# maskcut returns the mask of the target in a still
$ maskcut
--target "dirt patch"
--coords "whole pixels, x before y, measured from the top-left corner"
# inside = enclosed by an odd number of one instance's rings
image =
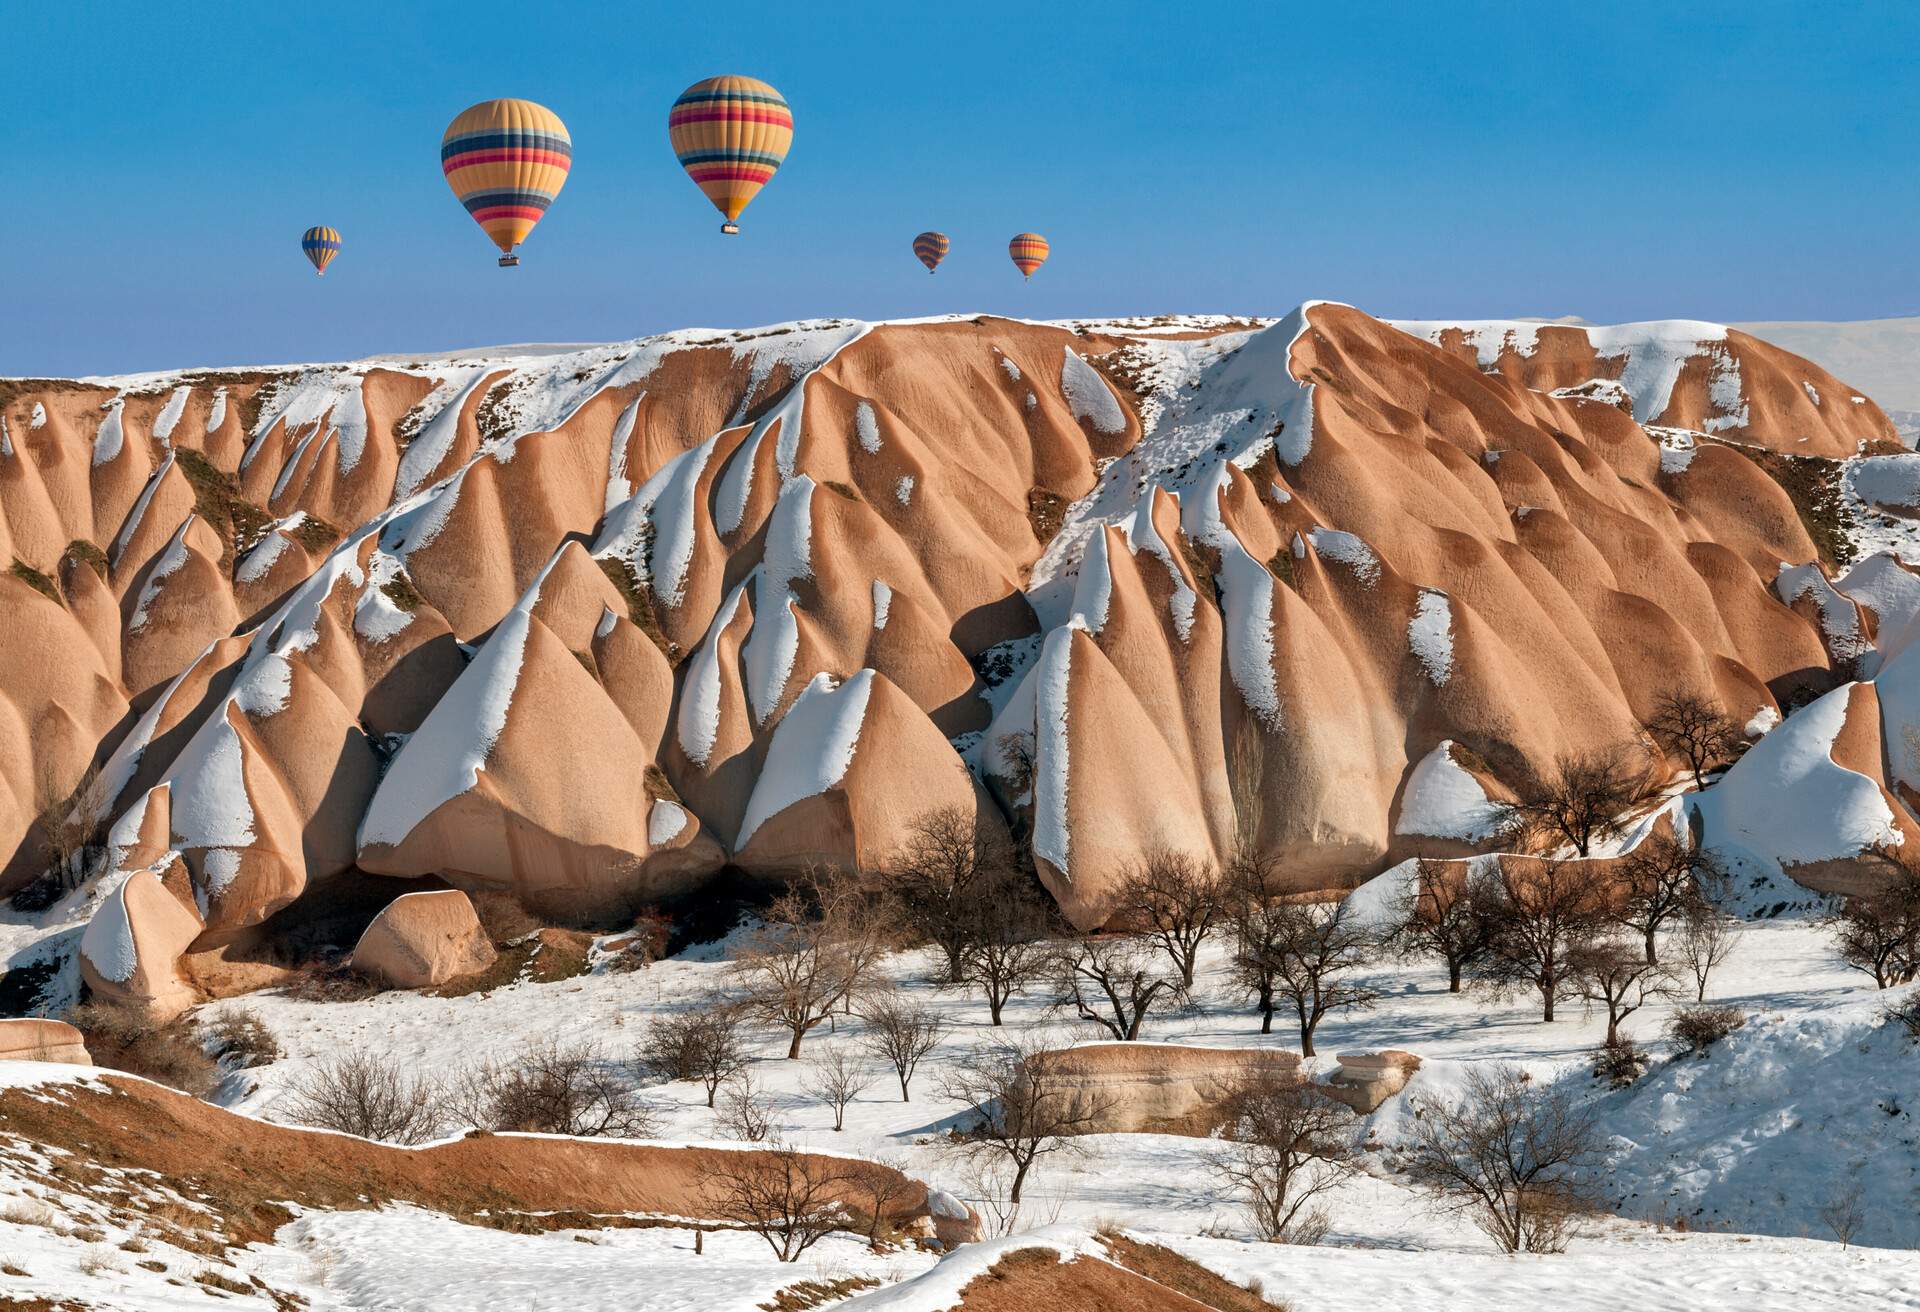
[[[626,561],[611,557],[596,557],[595,562],[625,600],[630,620],[666,655],[670,663],[677,664],[681,654],[677,645],[668,638],[658,619],[654,595],[650,586],[638,579]]]
[[[1060,530],[1069,503],[1067,499],[1049,490],[1036,486],[1029,489],[1027,501],[1027,510],[1029,522],[1036,539],[1043,545],[1050,543]]]
[[[63,604],[59,593],[52,580],[45,574],[16,557],[12,561],[9,573],[57,604]]]
[[[1171,1250],[1117,1238],[1105,1238],[1109,1260],[1083,1257],[1062,1263],[1058,1251],[1042,1247],[1022,1249],[1006,1255],[986,1273],[965,1285],[959,1306],[964,1312],[1029,1312],[1040,1307],[1052,1312],[1237,1312],[1274,1312],[1278,1306],[1209,1272]]]
[[[1753,462],[1786,492],[1823,563],[1833,573],[1851,562],[1854,552],[1846,533],[1841,462],[1818,457],[1789,455],[1740,444],[1724,443]]]
[[[63,575],[70,566],[76,566],[83,563],[93,569],[100,579],[107,580],[109,572],[109,562],[106,553],[92,542],[85,539],[76,539],[68,544],[61,558]]]
[[[547,927],[507,945],[498,945],[494,965],[487,970],[453,980],[438,988],[425,990],[430,996],[451,998],[486,992],[518,982],[554,983],[586,974],[589,968],[589,953],[594,935],[581,931]]]
[[[196,513],[218,533],[224,543],[220,566],[228,568],[237,554],[250,547],[266,533],[272,524],[272,516],[241,496],[236,476],[219,469],[202,453],[186,447],[176,447],[175,453],[176,466],[187,480],[195,495]]]

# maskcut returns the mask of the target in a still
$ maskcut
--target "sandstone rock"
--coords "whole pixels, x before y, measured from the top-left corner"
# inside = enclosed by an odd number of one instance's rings
[[[351,954],[350,966],[397,988],[427,988],[488,968],[497,957],[466,894],[456,889],[405,894],[391,902],[367,927]]]
[[[1224,1104],[1240,1083],[1252,1076],[1294,1077],[1302,1061],[1297,1053],[1275,1048],[1209,1048],[1142,1042],[1089,1044],[1045,1054],[1054,1075],[1103,1104],[1106,1113],[1083,1130],[1087,1133],[1140,1132],[1202,1134],[1219,1125]]]
[[[28,1018],[0,1019],[0,1060],[28,1060],[80,1065],[93,1065],[80,1032],[71,1025],[57,1020]]]
[[[196,990],[180,976],[178,961],[203,930],[203,923],[192,906],[187,871],[176,856],[163,865],[132,871],[107,895],[81,935],[79,957],[82,977],[95,996],[105,1001],[144,1008],[156,1023],[167,1021],[201,1000]]]
[[[1321,1086],[1329,1095],[1347,1104],[1363,1115],[1370,1113],[1403,1088],[1420,1065],[1420,1059],[1413,1054],[1395,1049],[1368,1053],[1342,1053],[1338,1055],[1339,1065],[1327,1082]]]

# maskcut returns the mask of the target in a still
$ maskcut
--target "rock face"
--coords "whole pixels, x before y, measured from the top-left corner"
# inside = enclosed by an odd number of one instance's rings
[[[1459,856],[1489,848],[1488,808],[1568,753],[1637,738],[1663,691],[1704,691],[1755,733],[1854,681],[1831,761],[1872,791],[1829,842],[1800,843],[1756,823],[1792,775],[1749,765],[1709,832],[1835,888],[1904,842],[1920,715],[1901,657],[1920,630],[1920,578],[1888,555],[1920,469],[1877,407],[1807,361],[1715,325],[1388,324],[1347,306],[1312,303],[1273,323],[807,322],[746,333],[683,333],[583,351],[70,382],[0,382],[0,578],[11,623],[1,637],[0,892],[37,873],[36,817],[102,759],[100,798],[84,808],[108,830],[110,879],[145,870],[179,902],[119,989],[155,1001],[169,988],[159,949],[240,954],[357,870],[511,892],[535,909],[610,919],[699,888],[725,866],[774,881],[805,865],[880,867],[931,810],[959,807],[1031,838],[1041,877],[1077,925],[1104,922],[1119,878],[1153,845],[1217,861],[1243,827],[1297,888],[1345,889],[1416,853]],[[1818,773],[1805,729],[1794,761]]]
[[[179,961],[203,930],[203,924],[184,892],[188,881],[185,867],[176,857],[163,866],[139,869],[125,875],[105,899],[81,935],[79,958],[82,978],[97,999],[143,1008],[155,1022],[165,1022],[203,999],[182,974]]]
[[[1220,1125],[1225,1103],[1243,1082],[1258,1075],[1287,1079],[1299,1077],[1300,1055],[1281,1049],[1209,1048],[1138,1042],[1088,1044],[1043,1055],[1052,1077],[1086,1097],[1102,1113],[1083,1133],[1141,1132],[1203,1134]]]
[[[1420,1059],[1412,1053],[1395,1050],[1385,1050],[1380,1052],[1339,1054],[1339,1064],[1328,1082],[1321,1086],[1331,1096],[1347,1104],[1363,1115],[1373,1112],[1388,1099],[1402,1090],[1420,1065]]]
[[[17,1060],[40,1061],[89,1066],[93,1064],[80,1032],[69,1024],[55,1020],[26,1018],[22,1019],[0,1019],[0,1061]]]
[[[466,894],[456,889],[405,894],[388,904],[367,927],[355,947],[350,960],[351,968],[402,989],[433,987],[492,966],[497,956]]]

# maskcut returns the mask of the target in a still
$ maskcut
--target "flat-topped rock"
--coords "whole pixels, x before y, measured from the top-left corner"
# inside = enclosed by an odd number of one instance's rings
[[[93,1064],[80,1032],[74,1026],[58,1020],[32,1018],[0,1019],[0,1060],[29,1060],[89,1066]]]

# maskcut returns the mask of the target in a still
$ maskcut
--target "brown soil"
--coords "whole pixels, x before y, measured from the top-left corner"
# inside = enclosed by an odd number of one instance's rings
[[[1224,1280],[1171,1250],[1114,1236],[1104,1236],[1110,1260],[1080,1258],[1063,1264],[1055,1251],[1043,1248],[1022,1249],[1008,1255],[963,1289],[960,1307],[966,1312],[1029,1312],[1040,1307],[1052,1312],[1252,1312],[1274,1312],[1278,1306]]]

